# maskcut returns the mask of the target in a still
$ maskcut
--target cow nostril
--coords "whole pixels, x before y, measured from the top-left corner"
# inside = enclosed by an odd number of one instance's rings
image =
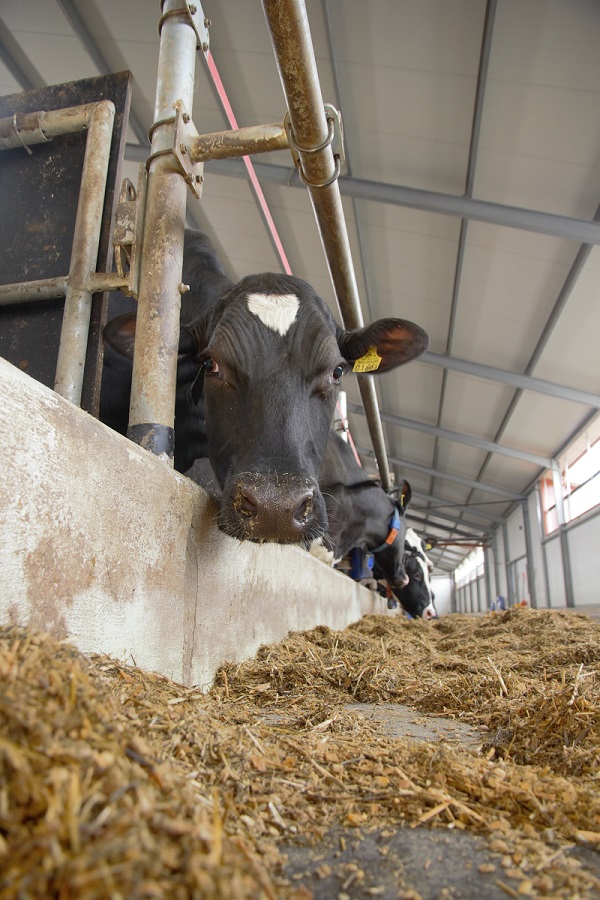
[[[247,493],[240,492],[238,496],[238,501],[237,506],[240,513],[248,518],[252,518],[256,516],[258,512],[257,500]]]
[[[314,493],[311,491],[297,507],[294,513],[294,519],[298,522],[302,522],[306,520],[312,511]]]

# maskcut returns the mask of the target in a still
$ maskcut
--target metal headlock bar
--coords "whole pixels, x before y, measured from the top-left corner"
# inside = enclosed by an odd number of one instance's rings
[[[262,0],[263,6],[288,107],[290,131],[294,133],[292,141],[300,164],[299,170],[310,196],[345,329],[355,329],[364,325],[338,182],[339,166],[335,158],[327,115],[324,107],[304,0]],[[391,485],[391,481],[374,380],[367,376],[358,375],[358,382],[383,487],[387,490]]]
[[[330,104],[323,104],[304,0],[262,0],[289,109],[283,123],[199,135],[188,112],[193,104],[196,49],[209,53],[209,24],[198,1],[161,0],[160,41],[154,119],[150,132],[151,149],[135,188],[126,178],[114,219],[115,273],[94,272],[114,107],[109,101],[61,110],[26,114],[0,120],[0,149],[24,147],[51,139],[53,135],[89,130],[70,271],[67,276],[0,287],[0,305],[66,296],[55,389],[72,402],[80,403],[91,294],[116,288],[139,299],[131,394],[128,436],[172,465],[174,452],[174,411],[181,284],[186,207],[186,184],[199,199],[202,191],[204,161],[290,148],[297,170],[310,195],[344,327],[350,330],[364,325],[337,179],[344,161],[341,114]],[[383,487],[389,489],[391,482],[375,388],[372,378],[357,376]],[[146,265],[140,267],[142,251]]]
[[[106,288],[91,285],[90,274],[95,270],[99,245],[115,109],[111,100],[51,111],[41,111],[9,117],[0,120],[0,150],[22,147],[31,155],[30,146],[51,140],[53,136],[87,131],[85,153],[78,200],[69,275],[48,279],[0,286],[0,304],[54,298],[65,296],[65,302],[54,386],[56,392],[77,405],[81,402],[81,397],[93,292]]]

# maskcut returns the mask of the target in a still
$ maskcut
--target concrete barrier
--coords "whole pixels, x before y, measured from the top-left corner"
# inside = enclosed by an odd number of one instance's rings
[[[73,641],[83,652],[104,652],[187,684],[210,685],[219,666],[226,661],[238,662],[253,656],[261,644],[281,640],[288,632],[309,629],[320,623],[339,630],[369,612],[387,613],[384,600],[296,547],[241,543],[220,533],[214,524],[215,506],[206,493],[191,481],[0,358],[2,461],[3,474],[0,483],[0,623],[32,626]]]

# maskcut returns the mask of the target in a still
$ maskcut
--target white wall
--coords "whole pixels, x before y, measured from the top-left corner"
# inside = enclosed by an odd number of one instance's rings
[[[435,605],[439,616],[451,613],[451,602],[453,583],[453,578],[446,576],[433,576],[431,579],[432,587],[435,597]]]
[[[509,517],[506,525],[508,549],[508,558],[510,562],[526,555],[526,546],[522,507],[519,505]]]
[[[499,586],[497,592],[509,597],[512,603],[525,599],[531,602],[523,576],[526,572],[533,581],[537,607],[565,608],[567,599],[562,548],[559,533],[544,539],[539,512],[537,491],[533,491],[528,498],[528,504],[531,545],[529,557],[522,558],[526,552],[525,529],[521,507],[510,516],[507,525],[509,555],[516,577],[516,594],[514,582],[508,590],[504,545],[503,529],[499,528],[496,533],[497,567]],[[574,607],[600,605],[600,511],[595,511],[567,525],[565,531],[570,562]]]
[[[580,522],[574,521],[567,532],[567,540],[571,565],[573,592],[575,606],[600,603],[600,513]]]

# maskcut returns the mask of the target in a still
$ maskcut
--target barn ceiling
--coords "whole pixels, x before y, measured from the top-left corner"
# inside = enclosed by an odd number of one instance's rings
[[[417,361],[376,380],[389,464],[396,479],[408,478],[413,492],[411,524],[420,532],[461,543],[431,552],[438,571],[453,570],[475,540],[483,540],[533,486],[540,473],[600,407],[600,367],[598,363],[600,249],[600,5],[595,0],[404,0],[307,0],[306,4],[324,100],[342,111],[346,154],[340,186],[365,321],[394,314],[417,322],[430,334],[430,349]],[[138,161],[146,158],[146,135],[152,122],[158,57],[159,0],[3,0],[0,9],[0,95],[127,69],[134,79],[126,173],[135,181]],[[204,0],[202,7],[210,22],[210,51],[240,126],[283,121],[286,105],[260,0]],[[207,163],[203,199],[189,201],[189,220],[211,233],[233,279],[255,271],[281,271],[281,264],[240,160]],[[309,197],[295,174],[289,152],[254,157],[260,183],[294,274],[311,282],[340,319]],[[229,128],[203,56],[198,53],[193,121],[200,134]],[[370,435],[354,376],[346,379],[351,432],[368,473],[376,472]]]

